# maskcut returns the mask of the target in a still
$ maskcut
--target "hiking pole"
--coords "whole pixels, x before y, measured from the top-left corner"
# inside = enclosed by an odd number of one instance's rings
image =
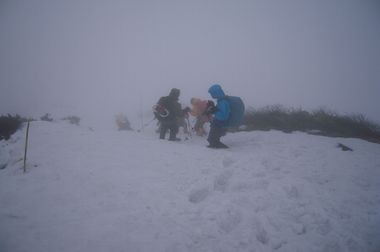
[[[139,132],[143,130],[144,128],[145,127],[151,124],[156,118],[154,116],[150,121],[144,124],[143,125],[141,128],[137,130]]]
[[[191,139],[192,137],[191,131],[192,129],[188,116],[186,119],[187,123],[188,127],[187,125],[188,129],[188,134]]]
[[[28,140],[29,130],[30,122],[28,119],[26,133],[25,147],[24,156],[23,171],[25,174],[26,170],[26,164],[27,154]]]

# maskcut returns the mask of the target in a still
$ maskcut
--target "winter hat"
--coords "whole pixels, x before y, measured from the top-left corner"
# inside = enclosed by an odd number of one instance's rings
[[[176,98],[178,99],[180,94],[180,90],[175,88],[172,88],[169,94],[170,97]]]

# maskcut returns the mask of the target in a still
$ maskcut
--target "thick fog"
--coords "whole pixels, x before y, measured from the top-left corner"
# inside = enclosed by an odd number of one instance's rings
[[[141,0],[0,0],[0,113],[15,113],[38,116],[48,112],[53,115],[112,115],[122,112],[132,117],[144,112],[148,121],[151,107],[160,97],[168,94],[172,87],[181,89],[180,101],[187,106],[191,97],[209,98],[207,91],[211,84],[219,83],[228,94],[241,96],[247,105],[255,108],[276,104],[310,110],[322,107],[342,113],[361,113],[380,123],[380,1],[358,0],[307,1],[301,0],[281,1],[251,0],[170,0],[151,1]]]

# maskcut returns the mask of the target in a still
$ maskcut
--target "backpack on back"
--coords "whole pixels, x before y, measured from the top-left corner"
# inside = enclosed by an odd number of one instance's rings
[[[229,127],[238,127],[242,122],[245,110],[245,106],[241,98],[240,97],[232,96],[226,96],[226,100],[229,102],[230,106],[230,115],[226,123],[226,126]]]

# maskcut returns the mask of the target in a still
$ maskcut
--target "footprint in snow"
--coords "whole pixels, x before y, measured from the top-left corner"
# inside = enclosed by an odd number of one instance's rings
[[[306,226],[304,224],[300,223],[296,223],[292,225],[292,229],[295,234],[300,235],[306,234]]]
[[[214,181],[214,190],[217,191],[225,192],[229,183],[229,179],[230,179],[232,175],[232,171],[225,171],[216,177]]]
[[[225,157],[222,162],[224,168],[230,167],[234,162],[235,164],[235,160],[231,158],[227,157]]]
[[[319,234],[323,235],[327,235],[333,228],[331,223],[329,219],[320,219],[316,224],[316,229]]]
[[[229,233],[237,227],[242,221],[243,217],[240,211],[232,207],[231,208],[227,208],[227,210],[223,212],[221,217],[218,222],[218,225],[221,231],[225,233]]]
[[[269,240],[269,236],[266,230],[262,227],[260,227],[256,232],[256,239],[261,243],[265,245],[266,244],[268,244]]]
[[[198,203],[206,199],[209,194],[210,193],[209,188],[205,187],[206,188],[197,189],[193,190],[190,194],[188,198],[191,203]]]
[[[289,200],[290,199],[296,199],[300,197],[300,192],[297,186],[291,185],[293,186],[288,187],[284,187],[284,189]]]

